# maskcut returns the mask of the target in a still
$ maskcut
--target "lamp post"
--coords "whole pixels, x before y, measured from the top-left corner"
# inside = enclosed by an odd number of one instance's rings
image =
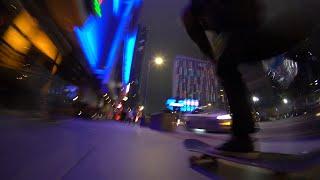
[[[151,67],[152,63],[159,67],[160,65],[161,67],[164,63],[164,61],[163,57],[159,56],[156,56],[153,60],[149,60],[148,63],[147,69],[148,68],[146,76],[145,94],[144,99],[144,106],[148,108],[147,103],[148,90],[149,78]]]

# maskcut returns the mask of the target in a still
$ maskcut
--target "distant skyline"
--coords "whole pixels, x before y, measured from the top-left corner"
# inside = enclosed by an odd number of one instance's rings
[[[160,68],[152,68],[149,75],[149,93],[147,106],[147,111],[153,113],[165,108],[165,100],[170,97],[171,98],[173,61],[177,55],[182,55],[197,58],[202,58],[204,57],[198,48],[187,35],[180,20],[180,15],[183,9],[189,1],[183,0],[144,0],[144,4],[140,16],[139,23],[145,25],[149,30],[148,39],[145,57],[148,61],[158,54],[164,57],[166,62],[164,66]]]

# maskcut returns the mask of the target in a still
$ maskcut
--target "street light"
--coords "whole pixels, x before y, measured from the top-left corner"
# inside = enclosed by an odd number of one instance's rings
[[[164,62],[163,58],[161,57],[155,57],[154,61],[156,65],[162,65]]]
[[[147,66],[148,70],[146,76],[147,76],[146,79],[146,84],[145,88],[146,87],[144,100],[144,104],[146,107],[147,103],[146,105],[147,101],[148,89],[149,76],[151,68],[151,63],[155,64],[158,67],[162,66],[164,64],[164,60],[163,57],[159,56],[156,56],[153,60],[149,60],[148,63],[148,68]]]
[[[254,96],[252,98],[253,102],[258,102],[260,99],[258,97]]]
[[[284,98],[283,101],[284,104],[288,104],[288,99]]]

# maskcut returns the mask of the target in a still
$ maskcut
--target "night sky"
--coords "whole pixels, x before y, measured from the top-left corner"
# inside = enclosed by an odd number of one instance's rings
[[[144,0],[144,3],[140,17],[140,23],[147,26],[149,29],[149,38],[145,56],[148,60],[157,55],[161,55],[166,59],[165,66],[158,68],[152,68],[149,78],[149,93],[147,105],[147,112],[156,112],[164,108],[165,100],[172,95],[172,70],[173,61],[176,55],[184,55],[199,58],[203,58],[203,56],[197,47],[189,38],[183,28],[180,17],[182,10],[188,2],[187,0]]]

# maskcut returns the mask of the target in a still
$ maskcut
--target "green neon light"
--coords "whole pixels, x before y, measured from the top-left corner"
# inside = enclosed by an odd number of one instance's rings
[[[100,17],[102,16],[101,7],[99,1],[100,0],[93,0],[93,7],[94,11],[96,14],[97,15]]]

